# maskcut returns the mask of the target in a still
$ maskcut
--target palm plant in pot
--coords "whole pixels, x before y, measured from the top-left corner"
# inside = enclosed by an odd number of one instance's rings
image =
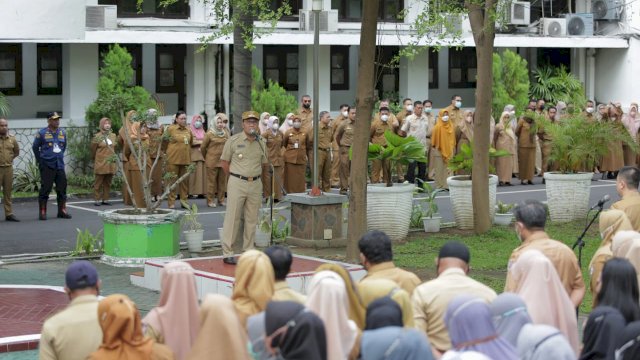
[[[559,122],[544,122],[545,130],[552,138],[549,159],[550,167],[556,171],[549,171],[544,174],[550,217],[552,221],[565,222],[584,218],[589,208],[590,186],[593,175],[592,170],[599,160],[608,153],[614,145],[618,145],[622,154],[622,143],[637,152],[639,147],[621,124],[609,122],[602,122],[590,121],[581,114],[570,114]]]
[[[496,213],[494,219],[494,224],[501,225],[505,226],[511,223],[513,217],[512,210],[515,205],[513,204],[508,204],[501,202],[503,201],[498,201],[496,208]]]
[[[471,143],[464,143],[457,154],[449,160],[448,168],[455,172],[460,171],[468,175],[458,175],[447,178],[450,194],[450,200],[452,204],[452,209],[457,227],[461,229],[473,229],[474,225],[474,216],[472,202],[472,189],[473,147]],[[493,218],[495,214],[496,194],[498,180],[497,176],[493,174],[489,176],[489,207],[490,217]],[[490,147],[489,154],[490,159],[505,156],[511,156],[511,153],[504,150],[497,150]],[[495,172],[491,165],[490,172]]]
[[[182,223],[184,228],[183,233],[190,253],[198,252],[202,251],[202,247],[204,231],[202,224],[198,220],[198,208],[196,204],[192,203],[188,209],[187,213],[183,216]]]
[[[422,182],[422,186],[417,188],[418,192],[421,192],[425,194],[424,198],[420,199],[422,210],[422,220],[425,232],[439,232],[442,218],[438,213],[438,206],[436,200],[436,195],[440,192],[445,190],[441,189],[434,189],[428,182]]]
[[[367,230],[383,230],[392,240],[397,241],[404,239],[408,234],[412,212],[414,184],[393,184],[388,176],[389,180],[387,184],[368,184],[367,189]],[[386,147],[375,144],[370,144],[368,150],[368,160],[381,160],[389,163],[388,169],[394,168],[397,163],[407,164],[411,162],[427,162],[424,146],[416,139],[411,136],[405,138],[398,135],[388,130],[384,133],[387,143]]]

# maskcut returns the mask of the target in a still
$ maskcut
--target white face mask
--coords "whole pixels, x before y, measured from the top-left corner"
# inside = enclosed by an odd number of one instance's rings
[[[389,118],[389,115],[381,115],[381,119],[383,122],[387,122]]]
[[[447,122],[449,120],[449,116],[446,115],[442,117],[442,121]]]
[[[298,129],[302,128],[301,127],[301,122],[294,122],[293,124],[293,128]]]
[[[406,111],[409,112],[413,112],[413,105],[409,104],[411,105],[407,105],[406,107]]]
[[[279,124],[274,122],[272,125],[272,129],[275,131],[277,131],[279,127]]]
[[[263,119],[263,124],[267,125],[268,123],[268,118],[264,118],[266,119]]]
[[[287,119],[287,124],[290,126],[294,125],[293,124],[293,120],[291,119]]]
[[[615,116],[611,117],[611,120],[617,120],[617,118],[618,117]]]
[[[590,114],[594,112],[594,108],[592,107],[587,107],[586,110],[586,112]]]
[[[426,113],[431,113],[432,111],[432,107],[425,107],[424,110]]]
[[[342,116],[346,118],[347,116],[348,118],[348,111],[344,111],[340,114],[342,114]]]
[[[457,108],[461,108],[462,104],[462,102],[460,101],[456,101],[455,103],[455,107]]]
[[[201,121],[197,121],[194,123],[194,127],[197,129],[200,129],[202,127],[202,123]]]

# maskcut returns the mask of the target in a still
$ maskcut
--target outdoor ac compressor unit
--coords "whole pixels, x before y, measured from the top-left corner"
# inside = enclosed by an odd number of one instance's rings
[[[326,10],[320,12],[320,31],[327,32],[336,32],[338,23],[338,10]],[[313,11],[309,10],[300,10],[299,15],[299,29],[302,31],[315,31],[315,17]]]
[[[92,5],[90,6],[86,6],[86,27],[89,28],[112,29],[117,29],[117,6],[113,5]]]
[[[568,35],[573,36],[593,36],[594,26],[593,18],[594,18],[593,14],[589,13],[582,13],[578,14],[565,14],[566,26],[566,30]]]
[[[562,18],[542,18],[541,26],[542,24],[541,33],[545,36],[566,36],[566,19]]]
[[[595,20],[619,20],[624,6],[624,0],[596,0],[592,2],[592,12]]]
[[[531,23],[530,16],[531,3],[522,1],[512,1],[507,9],[508,12],[507,17],[510,25],[528,25]]]

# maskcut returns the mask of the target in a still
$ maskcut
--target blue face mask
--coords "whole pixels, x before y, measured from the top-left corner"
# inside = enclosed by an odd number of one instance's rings
[[[461,108],[462,104],[462,102],[460,101],[456,101],[455,105],[457,109],[458,108]]]
[[[428,113],[431,113],[432,109],[431,107],[427,107],[423,109],[425,110],[424,111]]]

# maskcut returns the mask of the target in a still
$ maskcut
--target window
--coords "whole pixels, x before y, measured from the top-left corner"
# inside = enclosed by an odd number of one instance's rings
[[[331,90],[349,90],[349,46],[331,46],[331,76],[330,74],[331,82]]]
[[[340,21],[354,21],[358,22],[362,20],[362,0],[331,0],[332,9],[338,9],[338,16]],[[403,19],[397,17],[404,11],[404,0],[380,0],[378,20],[386,22],[403,22]]]
[[[184,90],[184,64],[186,53],[186,49],[185,45],[156,45],[156,92],[161,93],[182,93]]]
[[[466,47],[459,50],[452,48],[449,49],[449,88],[475,88],[477,71],[475,48],[470,47]]]
[[[0,44],[0,92],[6,95],[22,95],[22,44]]]
[[[435,50],[429,50],[429,75],[428,73],[429,79],[429,89],[438,89],[438,79],[439,75],[438,68],[438,58],[439,52]]]
[[[375,61],[376,67],[376,88],[378,97],[381,99],[388,97],[392,97],[398,92],[399,86],[399,67],[397,61],[393,61],[399,53],[399,47],[395,46],[379,46],[376,50],[376,57]]]
[[[190,9],[188,0],[178,0],[174,3],[166,7],[161,5],[161,0],[146,0],[142,3],[140,12],[138,11],[137,4],[138,0],[99,0],[97,4],[104,5],[117,5],[117,17],[149,17],[164,18],[187,19],[190,17]]]
[[[291,10],[291,15],[287,16],[283,16],[281,20],[298,20],[299,12],[302,8],[302,0],[271,0],[271,4],[270,6],[271,10],[276,11],[286,2],[290,6]]]
[[[131,65],[134,71],[134,74],[129,85],[132,86],[142,86],[142,44],[120,44],[120,46],[126,49],[132,57]],[[99,47],[100,60],[99,64],[99,68],[102,68],[104,65],[103,58],[105,54],[109,51],[109,47],[113,44],[100,44]]]
[[[38,69],[37,78],[37,95],[58,95],[62,94],[62,48],[61,44],[37,44],[37,65]]]
[[[298,91],[298,66],[299,58],[297,46],[264,46],[264,57],[263,61],[264,67],[264,79],[266,84],[270,80],[278,83],[288,91]]]

